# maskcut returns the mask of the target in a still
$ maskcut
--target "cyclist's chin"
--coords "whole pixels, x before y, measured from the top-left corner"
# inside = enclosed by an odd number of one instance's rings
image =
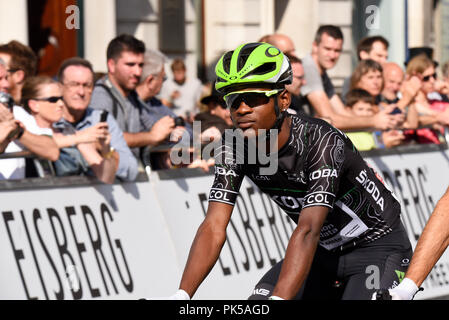
[[[252,139],[257,138],[261,133],[261,131],[259,129],[250,127],[252,128],[250,128],[245,129],[239,128],[241,131],[242,136],[246,137],[244,138]]]

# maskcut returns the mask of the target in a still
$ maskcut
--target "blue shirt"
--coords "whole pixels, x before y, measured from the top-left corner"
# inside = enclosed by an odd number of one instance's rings
[[[138,100],[141,105],[142,109],[141,114],[141,123],[145,131],[149,131],[155,123],[164,117],[167,116],[174,118],[178,117],[171,109],[163,104],[160,100],[156,98],[152,98],[144,102],[139,96]],[[191,141],[193,138],[193,129],[190,123],[185,123],[185,128],[189,135]],[[172,144],[168,140],[166,144]]]
[[[137,177],[138,171],[138,164],[136,159],[127,145],[122,132],[113,116],[108,113],[107,120],[110,136],[111,134],[111,145],[119,154],[119,165],[116,173],[116,177],[126,181],[133,181]],[[62,119],[53,125],[55,129],[65,135],[73,134],[77,131],[88,128],[99,122],[102,111],[93,109],[88,107],[82,120],[74,124]],[[62,148],[61,152],[67,149],[72,149],[68,152],[72,153],[79,150],[75,147],[69,147],[67,148]]]

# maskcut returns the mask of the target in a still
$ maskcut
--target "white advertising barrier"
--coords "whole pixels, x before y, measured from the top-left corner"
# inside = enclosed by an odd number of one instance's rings
[[[37,188],[0,184],[0,299],[138,299],[144,297],[167,297],[176,291],[193,240],[198,227],[204,218],[208,203],[208,194],[214,175],[206,175],[194,170],[172,170],[152,173],[149,181],[111,185],[91,184],[87,183],[61,187],[41,185]],[[250,181],[245,179],[227,231],[227,239],[217,263],[196,294],[194,299],[246,299],[251,293],[256,283],[270,267],[284,256],[289,238],[295,226],[269,197],[261,193]],[[447,153],[430,148],[428,152],[396,154],[368,157],[367,161],[381,174],[387,184],[393,189],[403,208],[402,219],[414,247],[436,203],[448,187],[449,159]],[[423,285],[425,290],[417,295],[418,300],[449,296],[449,257],[447,252],[439,261]]]
[[[384,155],[381,157],[372,157],[365,160],[383,177],[384,181],[394,192],[401,204],[402,210],[402,220],[407,231],[410,240],[414,249],[422,231],[436,204],[448,187],[449,183],[449,154],[446,149],[446,152],[441,151]],[[416,295],[416,299],[430,299],[443,296],[449,296],[449,251],[447,249],[423,284],[424,291]]]
[[[294,225],[288,217],[278,208],[276,204],[258,190],[249,180],[245,179],[241,187],[239,196],[227,229],[227,239],[217,263],[195,295],[195,299],[247,299],[251,294],[257,281],[278,261],[284,256],[285,250]],[[198,227],[203,220],[207,209],[209,189],[214,179],[213,175],[204,175],[197,177],[169,179],[158,179],[158,173],[154,173],[150,178],[168,224],[180,263],[180,269],[184,267],[190,248]]]
[[[147,297],[168,296],[178,286],[180,273],[173,246],[161,212],[147,182],[108,186],[104,185],[1,191],[0,196],[0,299],[136,299]],[[164,263],[159,263],[162,256]]]
[[[249,180],[245,178],[227,232],[227,241],[224,246],[218,262],[196,294],[195,299],[246,299],[251,293],[256,283],[274,263],[284,256],[289,237],[295,226],[272,200],[258,190]],[[414,248],[418,238],[435,205],[448,186],[449,166],[449,159],[446,153],[441,151],[422,152],[373,156],[365,159],[380,174],[395,193],[403,208],[402,218]],[[176,177],[177,173],[167,175],[153,173],[151,181],[169,227],[173,239],[181,270],[186,262],[190,247],[198,227],[203,220],[207,207],[208,192],[213,180],[213,175],[194,177]],[[416,299],[429,299],[449,295],[449,253],[445,253],[439,261],[423,285],[425,290],[417,295]]]

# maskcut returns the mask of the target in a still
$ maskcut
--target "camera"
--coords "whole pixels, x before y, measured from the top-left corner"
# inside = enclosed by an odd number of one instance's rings
[[[12,110],[15,103],[13,99],[9,94],[4,92],[0,92],[0,103],[4,104],[5,106],[11,110]]]
[[[174,118],[175,126],[175,127],[178,126],[185,126],[185,120],[181,117],[179,116]]]

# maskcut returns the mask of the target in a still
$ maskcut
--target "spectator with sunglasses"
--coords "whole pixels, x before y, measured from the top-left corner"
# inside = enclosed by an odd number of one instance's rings
[[[43,106],[33,114],[31,109],[24,106],[28,105],[28,100],[22,100],[22,106],[14,105],[14,100],[9,107],[0,104],[0,120],[13,121],[14,133],[8,136],[9,143],[4,151],[7,153],[17,153],[27,150],[31,152],[39,158],[51,161],[56,161],[59,157],[59,149],[56,143],[52,137],[52,130],[46,125],[48,121],[53,120],[62,115],[58,110],[59,107],[49,107],[54,103],[47,101],[48,96],[46,91],[35,90],[31,104],[38,104]],[[0,180],[9,179],[22,179],[29,176],[34,176],[33,170],[28,170],[32,168],[32,161],[19,156],[20,157],[0,160]],[[32,77],[25,81],[20,94],[21,97],[26,96],[28,91],[26,84],[30,81],[34,81]]]
[[[209,203],[205,219],[199,227],[189,253],[178,291],[168,299],[186,300],[190,299],[216,263],[226,240],[226,230],[245,175],[275,202],[297,225],[290,238],[285,256],[266,273],[256,286],[250,299],[323,299],[370,299],[374,290],[365,285],[372,274],[366,274],[367,266],[378,266],[381,287],[390,287],[398,280],[396,272],[404,272],[413,251],[400,218],[400,204],[363,159],[347,136],[321,119],[312,118],[303,114],[293,115],[286,112],[291,102],[291,94],[284,88],[292,82],[292,71],[289,61],[279,49],[264,43],[248,43],[224,54],[216,66],[216,89],[223,94],[236,130],[230,140],[224,134],[221,146],[215,150],[215,178],[209,194]],[[260,151],[274,155],[266,165],[254,158],[254,153]],[[341,286],[335,286],[336,279],[341,281]]]
[[[420,54],[411,59],[407,64],[406,75],[408,79],[414,76],[418,77],[421,82],[421,89],[417,94],[413,102],[419,114],[419,126],[427,126],[431,125],[434,129],[425,128],[416,130],[416,138],[418,143],[432,143],[437,144],[441,143],[439,138],[438,131],[443,130],[445,126],[449,126],[449,108],[443,107],[430,97],[437,91],[436,85],[437,77],[435,62],[425,54]]]

